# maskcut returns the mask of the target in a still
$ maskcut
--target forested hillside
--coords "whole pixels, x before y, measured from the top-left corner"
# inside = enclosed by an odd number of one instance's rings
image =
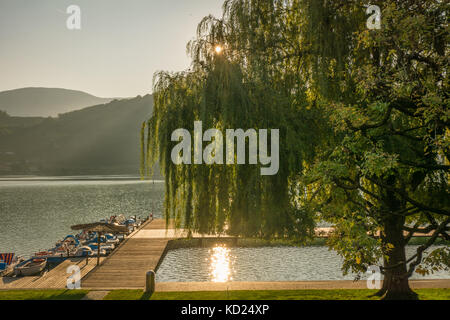
[[[153,99],[151,95],[127,100],[116,100],[108,104],[89,107],[81,110],[63,114],[56,118],[25,118],[8,116],[4,112],[0,114],[0,174],[6,175],[17,174],[38,174],[61,175],[90,174],[139,174],[140,152],[140,132],[142,120],[150,116],[153,104]]]

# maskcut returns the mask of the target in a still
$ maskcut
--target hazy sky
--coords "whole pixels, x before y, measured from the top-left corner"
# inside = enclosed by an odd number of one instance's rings
[[[32,0],[0,0],[0,91],[26,87],[55,87],[80,90],[102,97],[128,97],[145,94],[151,92],[153,73],[160,70],[177,71],[185,69],[189,66],[189,59],[186,54],[186,43],[194,37],[197,25],[203,17],[209,14],[220,16],[223,0]],[[69,30],[65,24],[69,16],[66,11],[70,5],[78,5],[81,10],[81,30]]]

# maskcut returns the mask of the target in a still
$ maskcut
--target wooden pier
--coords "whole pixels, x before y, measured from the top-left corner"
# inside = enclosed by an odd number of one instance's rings
[[[156,270],[161,262],[165,253],[170,238],[161,238],[147,237],[140,235],[143,232],[152,234],[152,230],[159,232],[161,228],[165,228],[165,220],[154,220],[148,222],[137,232],[129,238],[103,262],[100,266],[96,268],[82,280],[82,288],[93,289],[128,289],[133,288],[142,289],[145,284],[145,274],[150,270]]]
[[[75,265],[80,267],[81,273],[81,283],[83,289],[100,289],[143,288],[145,283],[145,274],[150,270],[157,270],[165,255],[169,241],[173,239],[186,237],[183,231],[178,232],[173,229],[166,230],[166,222],[162,219],[156,219],[145,223],[122,242],[117,249],[106,258],[101,258],[99,267],[95,258],[89,258],[86,265],[86,258],[74,258],[66,260],[53,269],[39,276],[25,277],[6,277],[0,278],[0,290],[41,289],[65,289],[69,275],[67,271],[68,267]]]

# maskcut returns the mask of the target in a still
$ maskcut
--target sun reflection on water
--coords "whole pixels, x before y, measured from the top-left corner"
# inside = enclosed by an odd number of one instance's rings
[[[216,246],[210,250],[211,254],[210,261],[210,276],[212,282],[220,283],[227,282],[232,280],[232,263],[231,250],[225,246]]]

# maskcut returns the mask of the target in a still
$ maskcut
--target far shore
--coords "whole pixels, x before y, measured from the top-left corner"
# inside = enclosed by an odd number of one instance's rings
[[[185,239],[171,240],[169,243],[168,250],[184,249],[189,248],[193,248],[212,247],[218,244],[225,244],[231,247],[260,248],[258,247],[281,247],[304,246],[326,246],[327,239],[318,237],[303,244],[297,242],[292,240],[286,240],[282,239],[276,240],[269,240],[246,238],[236,238],[238,239],[228,238],[221,239],[215,238],[205,238],[201,239],[197,238],[193,239]],[[408,245],[423,245],[430,239],[427,237],[413,237]],[[442,239],[438,239],[435,244],[436,246],[445,245],[450,245],[450,242]]]
[[[159,183],[163,183],[165,180],[155,179],[156,180],[148,179],[142,179],[139,175],[127,174],[121,175],[82,175],[64,176],[66,175],[58,176],[32,175],[0,175],[0,181],[19,181],[23,182],[48,181],[99,181],[97,180],[106,181],[141,181],[141,180],[149,182]]]

